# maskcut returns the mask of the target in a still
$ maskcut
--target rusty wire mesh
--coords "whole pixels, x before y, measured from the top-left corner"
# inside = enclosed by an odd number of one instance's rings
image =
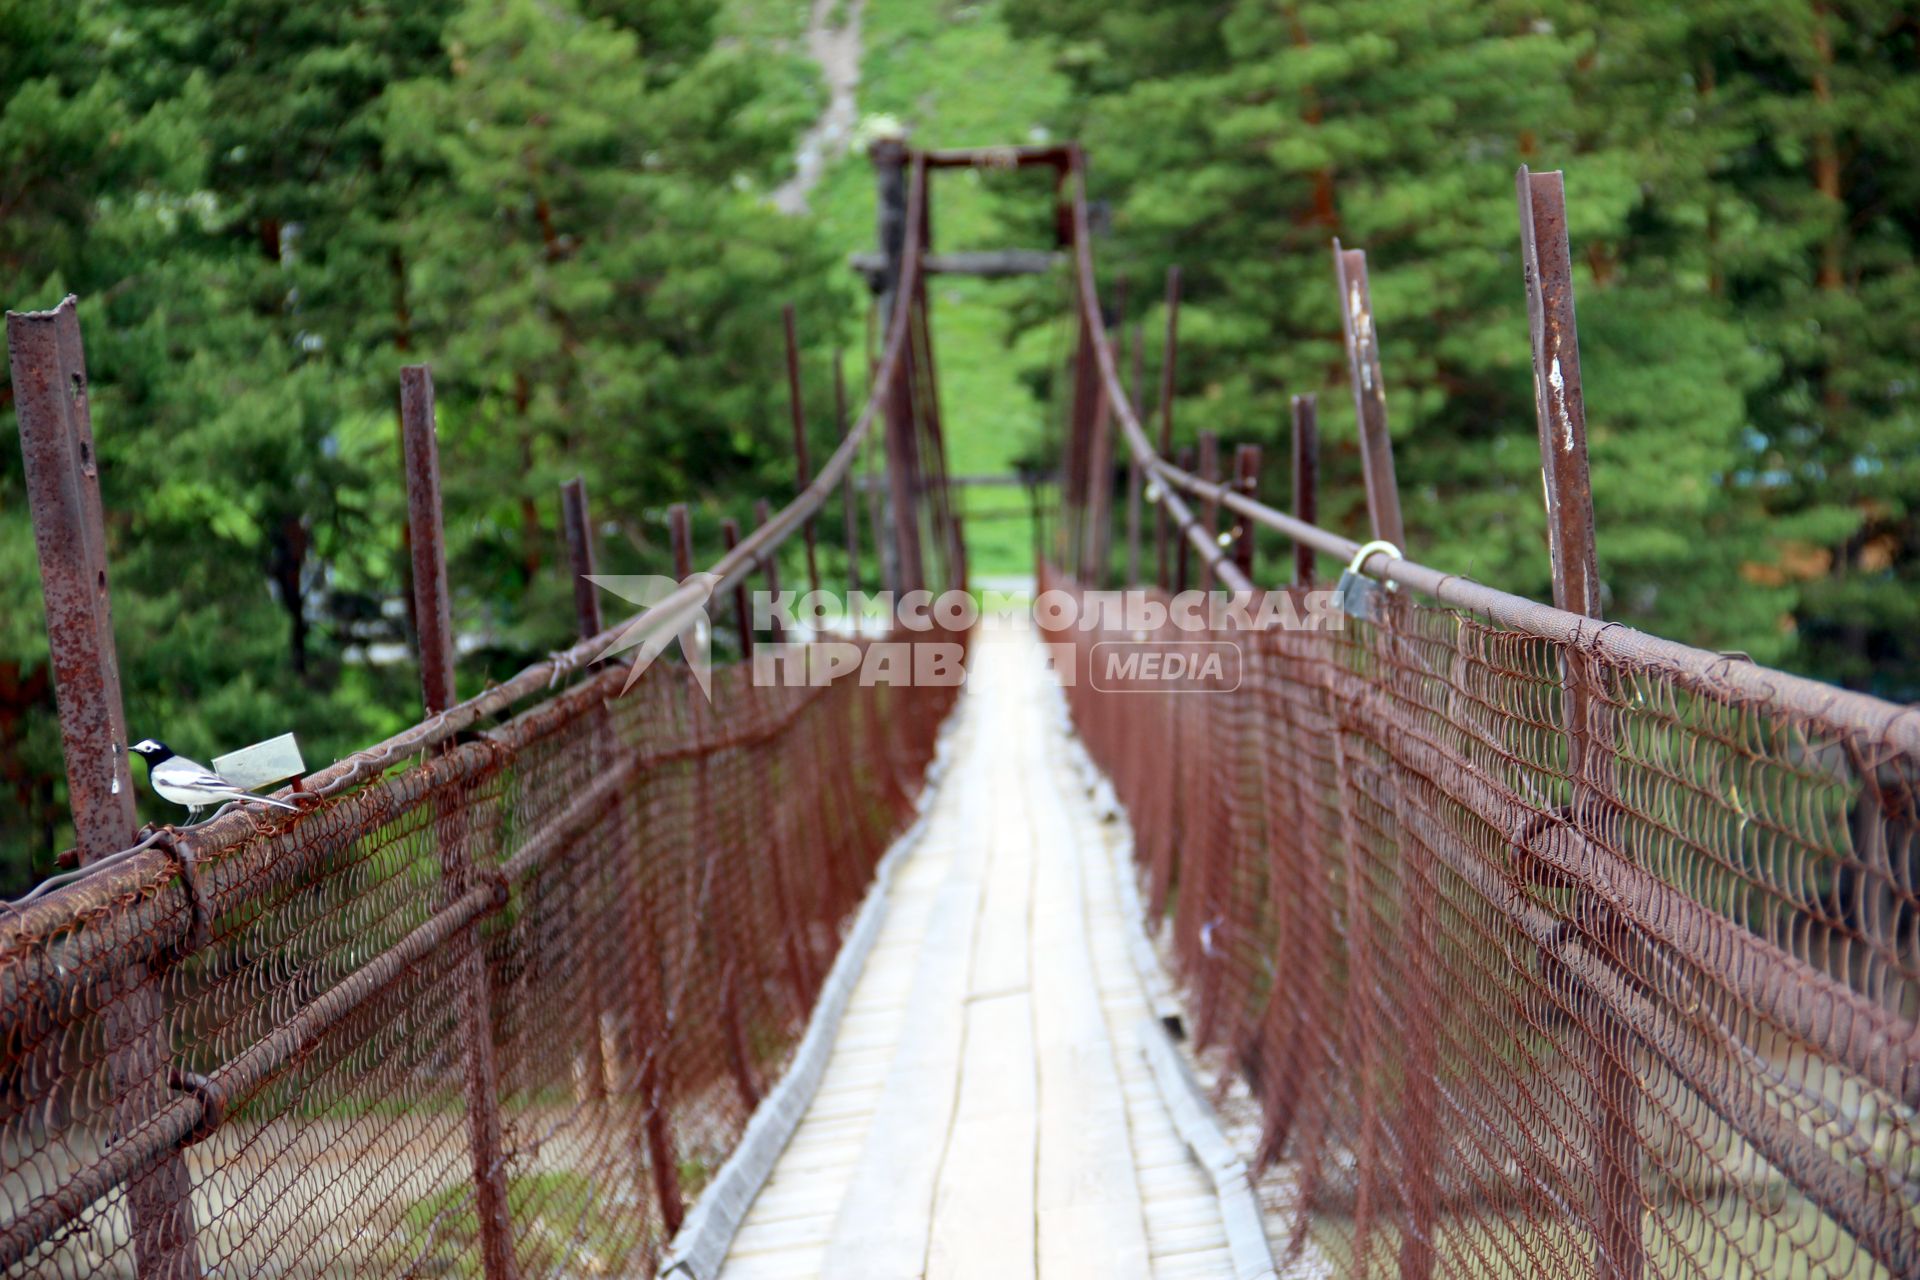
[[[1168,919],[1196,1040],[1223,1051],[1259,1100],[1268,1207],[1289,1217],[1294,1262],[1317,1258],[1337,1275],[1886,1277],[1920,1275],[1920,841],[1915,840],[1920,759],[1850,716],[1818,717],[1739,693],[1714,670],[1620,662],[1401,593],[1345,629],[1162,635],[1239,646],[1244,681],[1230,694],[1095,680],[1096,644],[1140,637],[1101,626],[1051,637],[1074,647],[1074,718],[1127,806],[1153,919]],[[1582,671],[1597,762],[1578,785],[1568,769],[1567,674]]]
[[[682,1215],[732,1149],[759,1095],[779,1076],[881,851],[906,818],[953,689],[862,686],[853,676],[817,687],[753,687],[743,666],[718,668],[710,704],[682,667],[657,664],[623,697],[616,666],[488,733],[401,768],[195,863],[191,878],[155,849],[0,917],[0,1007],[8,1072],[0,1102],[0,1262],[9,1273],[61,1276],[189,1273],[164,1225],[135,1239],[133,1200],[167,1201],[159,1179],[188,1180],[202,1275],[481,1275],[488,1214],[503,1214],[507,1274],[649,1274]],[[497,1168],[476,1172],[474,1119],[496,1126]],[[173,1062],[138,1056],[157,1021]]]

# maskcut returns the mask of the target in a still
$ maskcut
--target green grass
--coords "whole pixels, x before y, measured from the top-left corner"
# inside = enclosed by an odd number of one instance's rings
[[[631,1208],[586,1175],[561,1170],[510,1176],[506,1192],[515,1225],[515,1246],[520,1265],[530,1273],[563,1269],[568,1275],[617,1273],[634,1260],[645,1240]],[[483,1274],[478,1246],[479,1221],[471,1187],[463,1184],[445,1189],[409,1204],[404,1212],[407,1258],[429,1257],[438,1273],[477,1278]]]
[[[721,39],[734,39],[760,48],[785,46],[804,53],[804,36],[811,7],[810,0],[728,0],[721,9],[716,29]]]

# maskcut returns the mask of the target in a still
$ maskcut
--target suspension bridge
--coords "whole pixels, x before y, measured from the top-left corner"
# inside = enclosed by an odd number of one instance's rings
[[[1920,1274],[1920,717],[1910,710],[1602,620],[1569,253],[1559,175],[1520,172],[1516,188],[1555,590],[1548,605],[1421,563],[1401,518],[1364,251],[1335,245],[1329,299],[1346,337],[1370,527],[1361,543],[1318,524],[1316,404],[1294,399],[1287,503],[1270,501],[1253,445],[1224,460],[1210,430],[1176,453],[1171,394],[1179,281],[1171,280],[1159,417],[1151,422],[1121,372],[1097,276],[1083,153],[1074,145],[933,152],[880,145],[880,253],[865,262],[885,325],[867,401],[816,474],[794,394],[799,491],[698,569],[685,505],[670,516],[679,585],[633,621],[602,619],[586,486],[563,495],[580,643],[459,701],[429,370],[404,370],[400,393],[423,719],[277,793],[296,813],[237,806],[196,827],[136,829],[112,630],[106,542],[76,305],[9,316],[8,335],[76,831],[75,866],[0,913],[0,1264],[8,1274],[196,1279],[203,1276],[1283,1276],[1902,1277]],[[1076,343],[1060,401],[1058,492],[1036,540],[1038,609],[1026,625],[969,628],[941,617],[797,637],[756,627],[745,597],[796,539],[818,588],[817,527],[837,504],[850,553],[899,594],[967,587],[966,525],[947,470],[928,283],[932,194],[941,172],[983,166],[1054,174],[1057,248],[990,268],[1067,272]],[[964,655],[967,680],[755,679],[794,639]],[[1230,672],[1150,680],[1112,655],[1189,648],[1230,657]],[[737,663],[648,661],[713,617],[737,631]],[[1173,607],[1206,588],[1228,595],[1226,614]],[[1285,563],[1259,563],[1259,534],[1293,545]]]

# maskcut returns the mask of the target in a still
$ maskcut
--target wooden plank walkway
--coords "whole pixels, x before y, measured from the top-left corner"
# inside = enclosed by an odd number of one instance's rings
[[[1117,889],[1113,827],[1102,823],[1071,775],[1060,744],[1059,700],[1030,635],[989,629],[977,641],[957,725],[954,759],[935,799],[928,830],[896,878],[886,924],[856,987],[820,1089],[732,1244],[725,1280],[1084,1277],[1112,1280],[1232,1275],[1216,1198],[1173,1129],[1137,1045],[1136,1028],[1150,1009],[1129,956]]]

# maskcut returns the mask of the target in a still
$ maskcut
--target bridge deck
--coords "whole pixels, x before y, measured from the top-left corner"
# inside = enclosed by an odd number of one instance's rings
[[[1135,1028],[1150,1010],[1127,951],[1111,834],[1074,783],[1057,739],[1064,732],[1038,647],[1028,636],[987,632],[978,641],[956,729],[955,751],[924,836],[895,880],[888,918],[855,990],[820,1090],[733,1243],[726,1280],[827,1276],[840,1280],[911,1277],[1174,1277],[1231,1275],[1217,1200],[1173,1129],[1136,1044]]]

